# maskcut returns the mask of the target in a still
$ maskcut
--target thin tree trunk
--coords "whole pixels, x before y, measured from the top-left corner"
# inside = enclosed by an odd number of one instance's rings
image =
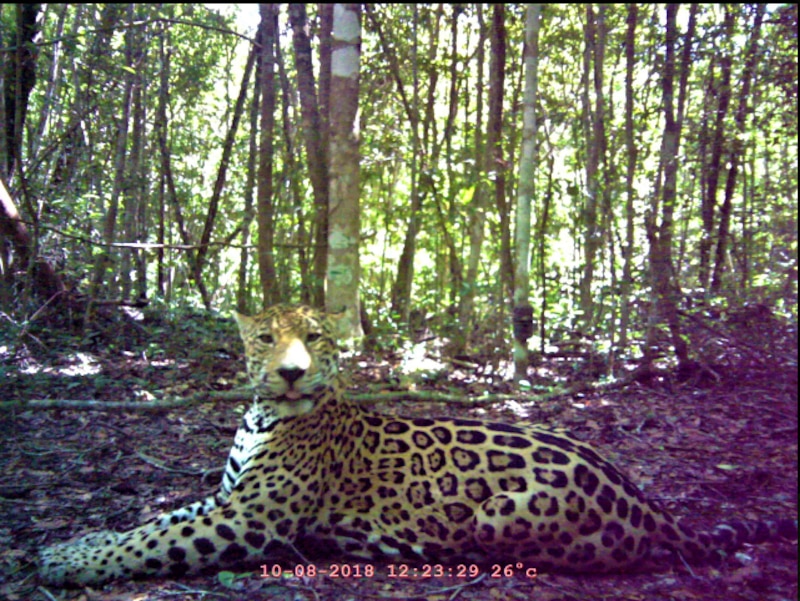
[[[725,191],[725,196],[720,212],[720,219],[715,260],[715,265],[710,289],[714,293],[720,292],[726,259],[732,208],[732,201],[735,190],[739,165],[742,160],[748,104],[750,97],[750,91],[756,60],[758,55],[760,32],[765,10],[765,4],[757,4],[755,8],[756,14],[750,32],[744,69],[742,75],[741,91],[735,116],[736,131],[733,137],[733,147],[730,153],[728,161],[729,165]]]
[[[122,113],[117,124],[117,133],[114,163],[114,176],[111,195],[106,212],[103,231],[103,241],[106,245],[98,255],[95,264],[95,268],[89,295],[92,300],[98,296],[102,284],[108,284],[107,280],[108,270],[111,265],[110,246],[114,241],[119,203],[127,177],[126,168],[128,133],[134,80],[136,76],[133,61],[133,38],[136,30],[130,26],[125,33],[125,63],[124,88],[122,100]],[[129,4],[127,18],[129,24],[134,21],[133,6]]]
[[[55,105],[60,97],[61,84],[63,79],[62,74],[62,62],[63,48],[61,44],[54,44],[49,59],[49,71],[40,114],[38,122],[35,128],[35,133],[30,142],[31,146],[30,157],[37,156],[42,141],[47,140],[52,128],[48,125],[53,122]],[[53,38],[59,39],[64,35],[64,29],[67,13],[72,7],[68,4],[50,4],[47,10],[59,10],[58,19]],[[0,123],[5,122],[1,118]]]
[[[156,251],[157,255],[157,290],[160,297],[165,298],[167,288],[164,245],[166,240],[167,185],[169,166],[168,152],[166,152],[167,112],[169,89],[170,58],[166,49],[168,42],[169,30],[162,24],[158,35],[159,45],[159,83],[154,132],[159,144],[158,184],[158,216],[157,239],[159,246]],[[191,255],[191,251],[186,251]]]
[[[580,297],[583,326],[588,334],[593,330],[595,317],[594,300],[592,289],[596,257],[601,239],[600,229],[597,222],[597,211],[600,186],[600,161],[605,140],[604,121],[604,103],[602,81],[605,36],[604,31],[603,6],[599,8],[601,17],[596,18],[591,3],[586,8],[586,15],[584,65],[584,75],[585,79],[582,97],[584,117],[584,131],[587,156],[586,169],[586,200],[583,208],[585,241],[584,246],[584,261],[583,272],[580,283]],[[591,109],[589,90],[594,81],[595,109]]]
[[[168,141],[169,124],[167,115],[169,92],[170,53],[166,49],[170,45],[169,29],[165,28],[162,36],[168,36],[160,51],[162,66],[159,87],[159,99],[156,118],[156,135],[159,147],[161,176],[165,185],[167,203],[172,209],[175,225],[182,243],[187,246],[192,246],[193,242],[187,228],[177,190],[171,164],[171,152]],[[186,259],[190,273],[194,274],[198,272],[197,265],[196,251],[190,248],[186,250]],[[172,283],[171,279],[166,279],[165,297],[168,301],[171,297]],[[202,298],[207,298],[208,294],[202,280],[196,282]],[[167,228],[161,223],[160,241],[165,242],[164,238]]]
[[[418,178],[418,159],[420,154],[419,125],[419,113],[415,110],[408,116],[411,126],[412,147],[411,166],[411,200],[407,227],[402,250],[397,266],[397,273],[391,291],[391,309],[393,314],[398,316],[399,322],[408,324],[410,317],[410,303],[414,269],[414,258],[416,250],[416,240],[420,228],[422,204]],[[417,5],[414,5],[413,34],[412,32],[413,107],[419,107],[419,88],[417,35],[418,11]],[[402,85],[396,56],[393,52],[393,59],[390,63],[399,89]],[[432,37],[431,49],[435,48],[438,35]],[[389,52],[389,48],[384,48],[385,53]]]
[[[142,175],[142,166],[145,129],[145,109],[141,90],[145,84],[142,80],[142,69],[138,68],[143,63],[143,52],[141,34],[138,30],[133,37],[133,62],[136,72],[134,76],[132,94],[132,125],[130,151],[128,161],[126,182],[123,195],[123,239],[129,242],[145,241],[139,229],[145,225],[137,219],[145,203],[146,183]],[[141,249],[124,249],[120,254],[121,267],[119,277],[122,299],[130,299],[133,282],[131,276],[133,261],[137,267],[136,271],[141,278],[141,271],[138,267],[142,254]],[[146,297],[146,283],[137,278],[137,291]]]
[[[348,318],[338,321],[345,345],[359,346],[363,335],[360,319],[359,285],[360,277],[359,253],[360,233],[359,182],[359,146],[357,117],[358,107],[361,29],[359,4],[334,4],[331,94],[331,166],[328,269],[326,308],[333,311],[348,310]]]
[[[285,187],[288,188],[296,220],[297,229],[296,242],[298,246],[298,264],[300,272],[300,298],[302,303],[311,305],[314,285],[312,285],[308,250],[313,247],[313,240],[309,239],[306,223],[306,217],[303,210],[303,194],[301,190],[301,178],[296,160],[296,129],[290,115],[290,108],[296,112],[297,102],[296,94],[292,94],[280,44],[280,37],[275,38],[275,51],[281,94],[281,104],[283,131],[286,148],[284,154],[285,167],[284,174],[286,181]]]
[[[322,143],[322,129],[313,70],[310,40],[305,30],[307,23],[305,6],[301,4],[289,4],[289,19],[293,32],[293,42],[300,100],[309,176],[311,182],[316,210],[315,220],[313,285],[312,304],[319,306],[325,306],[324,285],[327,267],[328,235],[329,175],[327,153]]]
[[[707,188],[703,191],[701,208],[702,232],[699,247],[700,256],[699,275],[699,283],[701,288],[708,290],[710,274],[710,256],[713,245],[713,233],[718,185],[724,151],[724,141],[725,123],[730,102],[731,92],[731,72],[732,58],[729,52],[724,52],[719,58],[721,74],[719,87],[717,91],[718,99],[709,166],[705,169]],[[726,7],[723,28],[726,37],[732,37],[734,25],[734,14],[730,7]]]
[[[203,229],[198,244],[198,249],[194,266],[194,278],[207,309],[211,308],[211,298],[203,282],[202,271],[206,257],[209,251],[209,245],[219,207],[219,202],[225,183],[229,164],[238,127],[244,108],[251,75],[255,61],[256,49],[252,48],[248,57],[238,96],[234,108],[231,123],[224,142],[220,161]]]
[[[320,145],[324,158],[324,165],[330,165],[331,105],[331,90],[332,80],[331,67],[333,44],[332,34],[334,11],[333,13],[334,3],[321,3],[317,5],[319,16],[319,85],[317,99],[319,104],[320,122]]]
[[[544,355],[546,336],[548,287],[547,282],[547,251],[546,236],[548,229],[554,193],[554,174],[555,162],[552,152],[548,158],[547,185],[542,203],[540,215],[537,220],[536,237],[538,248],[538,272],[540,284],[540,296],[541,300],[539,321],[540,351]]]
[[[261,49],[260,79],[258,83],[261,94],[257,201],[258,243],[258,260],[264,306],[270,306],[278,302],[279,290],[277,285],[274,258],[274,232],[273,169],[275,92],[274,79],[274,49],[276,34],[276,16],[277,6],[273,4],[260,4],[261,20],[260,29]]]
[[[385,35],[380,21],[368,5],[366,13],[380,40],[382,51],[395,84],[411,128],[412,144],[411,173],[411,199],[407,226],[400,258],[397,264],[397,273],[393,282],[390,296],[392,311],[404,323],[408,323],[414,270],[414,257],[416,253],[416,240],[420,229],[425,192],[422,188],[418,173],[418,161],[420,156],[430,156],[429,163],[434,165],[438,159],[438,146],[431,138],[430,133],[434,117],[435,97],[434,93],[438,76],[438,70],[432,67],[428,72],[428,96],[425,107],[425,120],[421,123],[419,111],[419,91],[417,35],[418,9],[414,6],[412,45],[413,96],[411,100],[407,98],[399,61],[397,54],[390,45]],[[431,21],[430,43],[428,47],[427,64],[434,65],[438,49],[439,25],[444,10],[440,5],[434,17]]]
[[[259,125],[262,75],[262,63],[260,57],[257,57],[255,83],[253,96],[250,104],[249,119],[250,132],[247,171],[244,195],[244,216],[242,226],[241,250],[237,278],[236,301],[236,310],[241,313],[249,313],[248,302],[249,292],[247,275],[249,259],[251,252],[248,246],[251,224],[254,218],[254,191],[256,183],[257,158],[260,158],[259,151]],[[263,44],[262,39],[257,35],[257,43]]]
[[[444,134],[446,156],[448,191],[447,195],[449,216],[452,217],[455,209],[455,200],[458,189],[453,161],[454,154],[452,144],[455,120],[458,114],[458,64],[459,60],[458,49],[458,18],[463,11],[463,5],[452,5],[453,14],[451,23],[450,78],[450,85],[448,119]],[[456,228],[453,218],[445,219],[437,194],[436,199],[437,210],[440,220],[440,225],[448,252],[447,257],[449,284],[449,306],[452,310],[456,306],[458,293],[462,287],[463,281],[462,264],[451,233]]]
[[[635,217],[634,200],[635,196],[634,187],[634,178],[636,170],[637,156],[633,118],[634,99],[633,92],[633,79],[635,63],[635,36],[638,14],[638,7],[634,2],[628,5],[625,55],[626,55],[625,102],[625,123],[626,167],[625,242],[623,249],[623,269],[621,285],[619,341],[619,348],[624,351],[627,347],[630,318],[630,306],[633,281],[632,272],[632,267],[634,248],[634,221]]]
[[[503,4],[494,4],[493,9],[490,41],[491,45],[489,106],[489,114],[487,132],[487,170],[494,175],[494,198],[499,217],[500,257],[500,278],[501,285],[499,311],[503,314],[513,296],[514,284],[514,270],[511,254],[511,240],[510,209],[506,197],[506,166],[503,155],[503,105],[505,80],[506,43],[505,10]]]
[[[677,116],[674,103],[675,61],[675,48],[678,36],[676,18],[678,6],[670,3],[666,10],[666,47],[662,81],[664,114],[665,122],[660,161],[663,174],[661,213],[661,223],[657,228],[652,221],[648,223],[648,238],[650,242],[650,273],[655,299],[651,310],[655,311],[648,327],[645,359],[648,364],[652,361],[656,347],[655,340],[655,314],[665,320],[670,330],[673,345],[680,369],[685,371],[690,366],[688,346],[682,336],[677,308],[680,291],[673,275],[672,252],[673,219],[674,207],[677,194],[678,155],[687,81],[691,63],[691,54],[697,10],[696,3],[691,6],[688,28],[684,40],[684,51],[681,67]]]
[[[0,127],[0,181],[8,179],[9,155],[8,137],[7,118],[7,112],[5,96],[5,91],[9,84],[6,77],[7,67],[7,61],[5,53],[0,53],[0,96]],[[3,34],[2,27],[0,27],[0,47],[5,47]],[[0,19],[3,19],[4,4],[0,4]]]
[[[516,217],[516,263],[513,322],[514,328],[514,341],[513,352],[515,371],[515,381],[519,382],[527,377],[528,357],[527,341],[533,333],[533,310],[529,302],[529,284],[531,207],[535,193],[535,180],[537,168],[537,130],[536,103],[538,87],[539,37],[541,4],[531,4],[526,9],[525,49],[524,54],[525,86],[523,98],[523,122],[522,147],[520,155],[519,176]]]
[[[483,14],[483,7],[479,4],[477,8],[477,14],[480,31],[476,56],[477,77],[476,121],[474,150],[475,154],[474,187],[469,209],[470,213],[467,228],[469,243],[469,251],[465,273],[465,285],[460,298],[458,316],[460,326],[458,335],[454,338],[453,353],[462,353],[469,343],[469,333],[472,329],[475,296],[481,249],[483,241],[486,216],[487,194],[485,181],[486,167],[485,145],[483,141],[483,113],[484,65],[486,30]]]

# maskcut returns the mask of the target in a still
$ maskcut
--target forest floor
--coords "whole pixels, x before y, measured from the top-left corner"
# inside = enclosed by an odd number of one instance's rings
[[[244,403],[205,402],[165,411],[3,408],[0,425],[0,599],[42,601],[53,599],[167,601],[212,599],[310,601],[373,599],[451,601],[496,600],[701,600],[786,601],[798,598],[796,543],[772,543],[748,547],[714,567],[665,562],[652,570],[609,575],[529,574],[513,565],[508,572],[442,576],[409,572],[407,578],[392,577],[389,565],[376,565],[368,578],[366,565],[316,561],[318,569],[338,566],[338,576],[293,576],[287,563],[284,576],[263,578],[260,569],[232,574],[114,583],[101,588],[64,591],[43,586],[34,572],[38,549],[99,528],[127,529],[150,517],[206,496],[216,488]],[[459,404],[400,400],[375,404],[376,411],[394,414],[468,416],[511,422],[541,422],[568,428],[575,436],[596,446],[635,480],[648,495],[697,528],[707,528],[722,520],[798,517],[797,349],[796,329],[787,328],[788,336],[759,327],[748,340],[767,334],[789,361],[763,361],[752,355],[728,358],[727,368],[713,371],[714,377],[680,382],[668,375],[625,387],[529,402],[523,393],[513,400]],[[196,315],[175,325],[162,320],[123,328],[110,324],[100,336],[48,334],[47,328],[18,335],[6,345],[0,337],[0,401],[47,399],[143,400],[164,394],[187,395],[202,390],[227,390],[242,382],[242,349],[230,323]],[[512,393],[511,387],[490,369],[474,371],[460,367],[416,388],[456,393],[473,399],[485,393]],[[354,393],[386,390],[400,362],[400,353],[384,351],[348,360]],[[565,366],[545,361],[536,369],[542,380],[564,376]]]

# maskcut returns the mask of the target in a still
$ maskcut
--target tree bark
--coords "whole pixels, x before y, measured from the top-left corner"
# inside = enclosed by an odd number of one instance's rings
[[[400,322],[408,325],[410,318],[410,303],[414,269],[414,259],[416,248],[416,242],[421,220],[422,198],[420,194],[418,175],[418,160],[420,153],[419,126],[419,115],[415,110],[408,116],[411,127],[411,143],[412,147],[411,166],[411,199],[408,220],[404,242],[390,296],[392,313],[397,316]],[[412,52],[413,74],[413,107],[419,107],[419,89],[417,37],[418,7],[414,5]],[[393,59],[389,62],[399,88],[403,88],[395,52],[392,53]],[[438,35],[432,38],[431,48],[435,48]],[[390,53],[389,47],[384,47],[384,53]]]
[[[33,261],[34,292],[47,299],[65,291],[63,283],[50,264],[44,260],[33,256],[34,244],[2,179],[0,179],[0,237],[4,237],[11,241],[15,252],[18,263],[16,267],[16,271],[26,271]]]
[[[158,35],[159,79],[154,130],[154,134],[159,144],[158,179],[158,216],[156,237],[159,245],[156,251],[157,270],[157,280],[156,285],[158,295],[165,299],[167,288],[167,276],[164,261],[165,255],[163,246],[166,240],[167,180],[167,170],[168,162],[164,151],[166,146],[166,125],[169,88],[169,74],[170,62],[166,47],[165,38],[168,34],[163,24]]]
[[[270,306],[278,302],[279,290],[276,284],[276,275],[274,257],[274,213],[273,190],[274,119],[275,101],[274,70],[275,66],[274,53],[276,30],[277,6],[273,4],[260,4],[261,21],[260,26],[260,80],[258,84],[261,96],[260,115],[260,131],[258,163],[257,210],[258,236],[258,262],[264,306]]]
[[[347,310],[348,318],[339,320],[340,331],[347,346],[359,346],[363,337],[360,319],[359,285],[360,277],[359,253],[360,223],[359,190],[359,139],[357,118],[358,108],[361,29],[360,20],[360,4],[335,4],[333,19],[333,46],[331,70],[331,166],[328,268],[326,307],[329,311]]]
[[[4,149],[6,163],[4,167],[4,176],[10,176],[21,161],[22,140],[27,112],[29,96],[36,82],[36,58],[34,42],[40,28],[37,22],[38,15],[41,9],[41,3],[21,3],[15,5],[15,21],[14,38],[11,44],[14,48],[11,58],[5,65],[4,84],[5,100],[5,120],[3,124],[6,145]]]
[[[514,341],[513,352],[515,371],[514,380],[518,382],[527,377],[528,357],[527,341],[533,333],[533,311],[529,301],[529,285],[531,206],[535,192],[535,180],[537,168],[537,129],[536,106],[538,86],[539,38],[541,4],[531,4],[526,9],[525,42],[524,56],[525,84],[523,99],[523,123],[522,146],[520,155],[519,176],[516,217],[516,266],[514,296]]]
[[[438,49],[439,29],[443,8],[439,5],[434,18],[429,20],[431,24],[430,39],[427,56],[422,62],[431,66],[428,70],[428,94],[424,110],[425,118],[421,120],[419,108],[419,89],[417,34],[418,10],[416,5],[411,9],[414,11],[412,41],[413,98],[409,100],[406,93],[397,52],[392,48],[383,30],[380,20],[368,6],[366,13],[380,41],[382,51],[395,84],[410,125],[412,150],[411,165],[411,189],[409,213],[403,245],[390,295],[392,312],[403,323],[408,323],[409,317],[417,237],[421,226],[422,212],[426,193],[419,175],[418,163],[421,156],[431,164],[437,164],[439,147],[430,135],[434,119],[435,93],[438,71],[434,66]]]
[[[494,199],[499,219],[500,257],[500,288],[498,308],[502,315],[513,297],[514,283],[514,270],[511,254],[511,240],[510,209],[506,197],[506,164],[503,154],[503,107],[505,80],[506,42],[505,13],[504,4],[495,4],[493,8],[490,41],[491,49],[490,72],[489,111],[487,133],[487,169],[494,184]]]
[[[202,275],[202,270],[209,251],[209,244],[219,208],[219,202],[225,183],[229,164],[238,127],[243,113],[251,76],[255,61],[256,48],[252,48],[249,54],[242,79],[238,96],[234,108],[230,126],[226,134],[216,178],[214,184],[204,225],[198,244],[198,250],[194,267],[194,277],[202,296],[206,309],[210,310],[212,300],[206,289]],[[270,161],[272,154],[270,149]]]
[[[133,61],[133,37],[135,33],[135,29],[131,27],[126,30],[125,37],[125,63],[126,67],[122,100],[122,113],[117,124],[117,133],[114,157],[114,176],[111,194],[104,221],[103,236],[104,247],[95,259],[94,273],[89,294],[90,298],[95,299],[99,295],[100,287],[107,283],[108,270],[112,263],[110,246],[114,241],[117,224],[117,216],[119,208],[119,200],[124,191],[127,177],[126,168],[128,135],[133,87],[136,70]],[[129,24],[134,20],[133,5],[129,5],[127,18]]]
[[[661,222],[657,228],[654,221],[655,215],[647,224],[647,232],[650,245],[650,275],[655,301],[652,305],[645,352],[645,360],[649,365],[656,351],[655,336],[657,320],[663,320],[667,323],[680,369],[687,369],[690,363],[687,342],[682,338],[678,310],[678,300],[680,290],[673,274],[672,251],[673,217],[677,191],[678,156],[688,74],[691,66],[691,54],[696,20],[697,4],[691,6],[688,26],[684,41],[684,52],[681,67],[677,116],[675,107],[674,90],[676,65],[675,50],[678,35],[676,18],[678,6],[670,3],[666,10],[665,55],[662,80],[664,115],[665,120],[660,162],[663,173],[663,185],[661,189]]]
[[[328,233],[329,176],[327,152],[322,144],[322,129],[313,70],[310,40],[305,30],[307,23],[305,6],[301,4],[289,4],[289,19],[293,32],[293,42],[300,100],[309,176],[314,196],[314,204],[316,209],[315,224],[312,294],[312,305],[325,306],[324,285],[327,267]]]
[[[247,277],[249,258],[251,252],[248,246],[251,224],[255,217],[254,202],[254,192],[256,185],[257,160],[260,160],[259,147],[260,130],[259,125],[261,102],[262,62],[260,56],[264,49],[257,50],[256,73],[254,91],[249,110],[249,147],[244,195],[244,216],[242,224],[242,232],[240,258],[237,276],[236,301],[236,310],[241,313],[252,314],[247,305],[249,294]],[[262,38],[257,34],[257,44],[263,44]]]
[[[699,272],[699,283],[701,288],[708,290],[710,274],[710,256],[713,245],[715,213],[716,209],[718,184],[724,150],[724,142],[725,122],[729,108],[731,93],[731,74],[732,58],[729,52],[724,52],[718,59],[720,66],[720,81],[717,91],[718,97],[709,164],[704,170],[706,177],[706,187],[703,191],[701,207],[702,231],[699,246],[700,259]],[[723,28],[724,35],[729,38],[733,36],[734,14],[730,7],[726,7]]]
[[[480,31],[476,56],[477,80],[476,118],[474,152],[475,159],[473,195],[470,201],[467,231],[469,250],[465,272],[465,278],[459,304],[458,317],[460,328],[453,341],[453,353],[463,353],[469,342],[469,334],[472,330],[472,324],[474,316],[474,304],[480,259],[480,253],[484,238],[487,201],[487,187],[485,183],[486,161],[485,144],[483,140],[483,111],[484,65],[486,28],[483,16],[483,7],[479,4],[477,8],[477,15]]]
[[[736,129],[734,133],[732,147],[728,161],[729,165],[724,198],[720,211],[720,219],[715,257],[715,263],[711,286],[712,294],[720,291],[722,284],[722,278],[725,270],[733,197],[735,190],[739,165],[742,159],[746,124],[748,103],[750,99],[750,91],[756,60],[758,56],[760,33],[765,10],[765,4],[757,4],[755,8],[756,14],[750,32],[741,86],[735,118]]]
[[[633,90],[633,79],[635,63],[635,36],[638,14],[638,5],[632,2],[628,5],[627,22],[627,29],[625,47],[626,65],[625,88],[625,129],[626,165],[625,244],[623,248],[623,269],[621,285],[620,306],[619,348],[624,351],[628,343],[628,332],[630,320],[630,304],[633,285],[632,267],[634,248],[634,221],[635,217],[634,200],[635,196],[634,187],[634,178],[636,170],[637,156],[633,118],[634,99]]]
[[[281,93],[281,104],[283,132],[283,136],[286,147],[284,154],[285,167],[283,171],[285,180],[284,186],[288,189],[295,216],[297,232],[295,239],[297,246],[300,286],[300,299],[303,304],[312,304],[312,297],[314,293],[314,286],[311,281],[311,266],[309,256],[314,243],[309,237],[306,215],[303,206],[304,195],[302,190],[300,168],[297,161],[297,135],[294,121],[290,114],[290,109],[297,114],[297,98],[291,89],[280,43],[280,36],[275,39],[275,53]]]
[[[129,242],[142,242],[146,241],[144,213],[147,202],[146,195],[147,186],[143,174],[143,157],[145,142],[145,107],[142,91],[143,84],[141,69],[137,69],[133,79],[132,100],[132,123],[131,140],[126,179],[123,196],[123,239]],[[133,248],[124,250],[120,253],[121,265],[119,276],[122,299],[130,299],[134,284],[138,298],[146,298],[146,282],[144,266],[144,255],[140,249]],[[133,63],[138,65],[144,62],[144,51],[141,37],[137,34],[133,39]],[[132,265],[135,266],[136,280],[131,279]]]
[[[586,146],[586,199],[583,207],[584,227],[584,268],[580,283],[580,300],[582,315],[582,323],[587,334],[594,328],[595,306],[592,289],[596,256],[602,236],[597,222],[598,202],[600,187],[600,163],[605,142],[603,79],[603,72],[605,36],[604,7],[599,7],[599,17],[595,16],[592,4],[587,4],[586,9],[584,68],[584,85],[582,99],[584,118],[584,134]],[[595,106],[592,111],[589,92],[593,81]]]

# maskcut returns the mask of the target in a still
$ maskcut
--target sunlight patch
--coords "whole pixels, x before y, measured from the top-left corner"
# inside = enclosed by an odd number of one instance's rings
[[[514,400],[507,400],[498,406],[504,410],[513,412],[514,415],[519,417],[523,419],[527,419],[529,415],[529,411],[528,407],[524,404],[518,401]]]
[[[76,376],[95,375],[101,372],[101,366],[95,357],[87,353],[79,352],[64,357],[66,365],[55,367],[30,366],[20,370],[21,373],[28,374],[52,374],[64,376]]]

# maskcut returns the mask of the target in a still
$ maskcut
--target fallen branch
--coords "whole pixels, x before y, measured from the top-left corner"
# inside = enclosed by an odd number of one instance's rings
[[[250,400],[254,397],[250,389],[236,389],[229,391],[202,391],[186,397],[162,399],[150,402],[132,401],[78,400],[68,399],[35,399],[6,401],[0,402],[0,411],[32,409],[105,410],[118,409],[156,412],[191,406],[203,402],[236,402]]]
[[[475,397],[456,392],[452,393],[429,390],[396,390],[381,392],[354,394],[348,393],[349,400],[359,403],[381,403],[403,401],[415,401],[435,403],[458,403],[466,405],[486,405],[508,401],[517,401],[529,403],[539,403],[580,394],[613,390],[627,386],[631,379],[592,385],[584,382],[579,382],[567,388],[561,388],[539,394],[523,392],[515,394],[487,394]],[[34,399],[0,402],[0,412],[13,410],[38,409],[85,409],[93,411],[106,411],[112,409],[122,409],[130,411],[151,411],[155,412],[187,407],[201,403],[243,402],[252,400],[255,393],[252,387],[243,387],[230,390],[204,390],[185,397],[169,398],[152,401],[114,401],[63,399]]]
[[[5,401],[0,402],[0,411],[36,409],[97,410],[101,411],[122,409],[134,411],[157,412],[192,406],[204,402],[241,402],[250,401],[255,394],[252,388],[245,387],[226,391],[201,391],[186,397],[164,399],[146,402],[138,401],[119,401],[56,399],[36,399]],[[595,389],[581,382],[572,387],[534,395],[528,393],[508,394],[488,394],[478,397],[471,397],[464,394],[433,391],[393,391],[374,393],[350,394],[348,398],[358,403],[410,401],[483,405],[511,400],[534,403],[554,400]]]

